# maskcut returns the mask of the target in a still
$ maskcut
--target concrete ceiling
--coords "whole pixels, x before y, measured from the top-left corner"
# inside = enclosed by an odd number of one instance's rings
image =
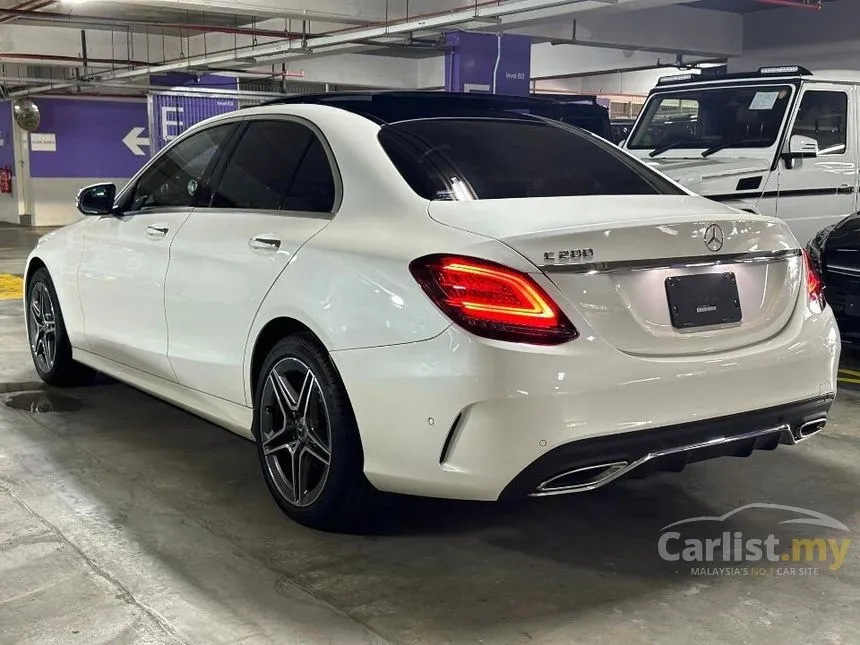
[[[756,0],[500,0],[494,3],[474,0],[112,0],[0,0],[0,86],[14,84],[14,91],[80,91],[80,84],[40,84],[44,75],[35,68],[59,68],[49,77],[65,80],[83,77],[90,83],[145,84],[150,74],[177,71],[231,70],[264,77],[286,76],[308,82],[403,88],[438,87],[444,82],[443,49],[433,45],[445,31],[466,30],[528,35],[532,40],[531,74],[534,79],[559,78],[671,66],[681,57],[684,64],[741,57],[754,43],[746,43],[749,22],[764,15],[792,25],[796,14],[802,14],[802,24],[822,27],[830,21],[841,28],[849,23],[856,0],[827,0],[821,12],[779,7]],[[803,30],[775,29],[768,24],[765,33],[774,32],[793,45],[802,40]],[[84,69],[82,29],[86,32],[87,65]],[[422,46],[407,46],[419,39]]]
[[[757,0],[697,0],[688,4],[694,8],[731,12],[741,14],[746,14],[766,10],[775,10],[782,7],[776,4],[771,4]],[[817,5],[819,0],[808,0],[808,4]],[[834,0],[822,0],[822,2],[830,2]],[[803,2],[807,0],[795,0],[798,2]]]

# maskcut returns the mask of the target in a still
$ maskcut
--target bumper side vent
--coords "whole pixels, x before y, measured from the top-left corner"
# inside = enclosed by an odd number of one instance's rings
[[[457,416],[452,424],[444,443],[440,454],[439,461],[440,465],[446,461],[453,446],[454,441],[464,423],[467,414],[467,410],[462,410]]]

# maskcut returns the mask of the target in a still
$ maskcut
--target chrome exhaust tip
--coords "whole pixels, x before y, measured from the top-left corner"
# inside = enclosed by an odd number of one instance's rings
[[[827,422],[827,415],[805,422],[784,433],[781,443],[793,445],[802,441],[821,431],[825,426]]]
[[[798,440],[803,440],[821,431],[825,426],[827,422],[827,417],[825,417],[810,421],[807,422],[800,426],[798,430]]]
[[[629,469],[630,464],[626,461],[595,464],[560,473],[541,483],[531,495],[537,497],[591,491],[617,478]]]

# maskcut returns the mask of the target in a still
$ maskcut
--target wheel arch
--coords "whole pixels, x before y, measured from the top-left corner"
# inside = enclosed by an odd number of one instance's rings
[[[304,323],[294,318],[282,316],[273,319],[265,324],[255,338],[248,363],[247,374],[248,391],[250,396],[249,402],[253,403],[263,363],[271,350],[279,341],[286,337],[301,333],[310,334],[323,349],[327,351],[325,345],[316,333]]]
[[[25,290],[29,290],[29,285],[33,275],[40,269],[44,269],[51,273],[45,262],[38,255],[30,258],[27,265],[24,278]]]

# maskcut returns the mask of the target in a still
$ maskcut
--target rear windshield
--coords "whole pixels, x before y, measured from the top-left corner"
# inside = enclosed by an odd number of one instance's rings
[[[657,173],[629,157],[611,144],[577,129],[548,121],[493,118],[483,119],[437,118],[402,122],[384,126],[379,135],[381,144],[403,177],[416,193],[429,200],[461,200],[600,195],[685,194],[681,190]]]

